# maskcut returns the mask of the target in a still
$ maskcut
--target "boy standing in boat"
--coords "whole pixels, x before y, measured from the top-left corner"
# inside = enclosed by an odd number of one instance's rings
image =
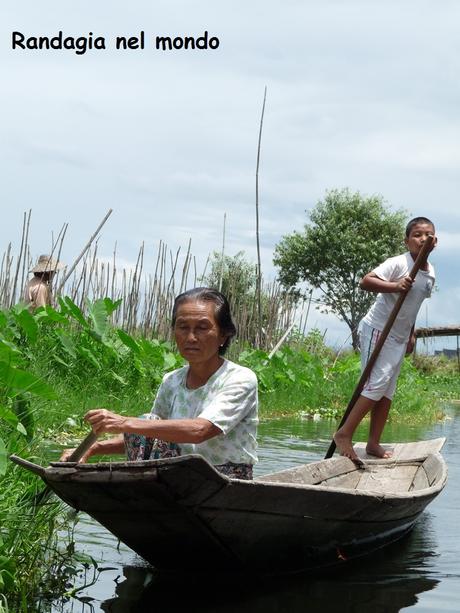
[[[341,454],[353,460],[358,459],[352,443],[352,437],[357,427],[367,413],[371,413],[369,434],[366,450],[367,454],[382,458],[392,457],[379,443],[387,419],[404,355],[412,353],[415,343],[414,328],[417,315],[423,300],[431,295],[435,279],[434,268],[426,259],[413,281],[409,275],[414,262],[428,237],[433,236],[432,250],[437,242],[434,224],[426,217],[416,217],[407,224],[405,235],[406,253],[388,259],[364,276],[360,283],[361,289],[378,293],[377,299],[361,322],[361,361],[363,370],[401,292],[407,293],[405,300],[359,397],[342,427],[335,433],[334,440]]]

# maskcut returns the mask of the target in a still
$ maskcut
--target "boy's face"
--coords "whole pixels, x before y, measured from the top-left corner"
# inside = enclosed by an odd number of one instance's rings
[[[411,229],[409,235],[405,240],[406,246],[412,255],[418,255],[429,235],[434,237],[434,239],[430,251],[433,250],[437,242],[434,228],[431,224],[425,223],[417,223]]]

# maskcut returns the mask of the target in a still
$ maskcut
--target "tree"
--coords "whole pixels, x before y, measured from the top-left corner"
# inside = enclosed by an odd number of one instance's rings
[[[199,281],[209,287],[218,288],[220,287],[223,294],[228,298],[231,303],[240,302],[250,295],[253,299],[257,275],[255,265],[250,263],[245,259],[243,250],[239,252],[234,256],[222,255],[216,251],[214,251],[210,260],[210,271],[204,276],[199,279]]]
[[[358,349],[358,324],[376,297],[359,289],[359,280],[382,261],[404,250],[403,240],[406,214],[404,210],[390,211],[381,196],[365,197],[358,192],[353,193],[346,189],[327,191],[324,200],[318,202],[309,215],[311,224],[306,224],[302,233],[298,232],[283,237],[275,249],[274,264],[280,269],[279,278],[284,287],[292,287],[303,280],[312,287],[321,290],[323,297],[323,312],[332,312],[347,324],[351,331],[353,348]]]
[[[298,297],[296,293],[286,292],[279,282],[264,283],[261,278],[261,294],[260,298],[261,312],[261,321],[258,315],[257,266],[245,260],[244,252],[240,251],[234,256],[223,256],[217,252],[213,253],[210,260],[210,268],[208,273],[199,278],[199,282],[207,286],[217,289],[221,288],[222,293],[227,296],[238,332],[238,339],[241,344],[248,343],[253,346],[267,350],[272,348],[290,325],[295,313]]]

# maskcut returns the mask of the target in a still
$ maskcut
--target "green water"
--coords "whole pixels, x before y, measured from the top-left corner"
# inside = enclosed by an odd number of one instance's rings
[[[460,451],[458,443],[460,432],[460,410],[452,406],[448,419],[433,426],[399,426],[389,423],[385,433],[384,441],[403,442],[443,436],[448,438],[443,453],[449,468],[449,481],[444,491],[427,509],[409,536],[376,554],[331,571],[324,571],[315,575],[300,575],[286,579],[258,579],[251,574],[236,581],[231,577],[214,579],[196,573],[194,562],[190,559],[191,574],[187,577],[175,575],[168,579],[158,575],[126,547],[118,544],[112,536],[86,516],[82,516],[77,527],[77,548],[91,555],[102,565],[114,569],[101,572],[97,582],[80,593],[81,600],[58,601],[41,610],[63,613],[95,613],[102,611],[115,613],[154,612],[177,610],[223,613],[231,612],[256,613],[293,612],[389,613],[409,609],[434,613],[460,611],[460,597],[458,590],[460,575],[460,531],[458,527],[458,510],[460,506]],[[259,432],[259,463],[256,469],[257,475],[323,458],[335,426],[332,422],[324,421],[283,419],[262,423]],[[358,432],[355,440],[366,440],[365,426]]]

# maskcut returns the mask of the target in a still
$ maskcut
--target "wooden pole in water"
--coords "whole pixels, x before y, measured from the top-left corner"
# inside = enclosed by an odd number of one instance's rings
[[[401,292],[396,302],[383,330],[363,371],[350,401],[339,425],[338,429],[344,424],[359,397],[364,386],[371,373],[373,367],[405,299],[408,292]],[[418,271],[425,263],[432,246],[433,237],[429,236],[425,242],[414,263],[409,275],[413,281]],[[332,457],[336,448],[336,444],[333,439],[325,455],[325,459]]]

